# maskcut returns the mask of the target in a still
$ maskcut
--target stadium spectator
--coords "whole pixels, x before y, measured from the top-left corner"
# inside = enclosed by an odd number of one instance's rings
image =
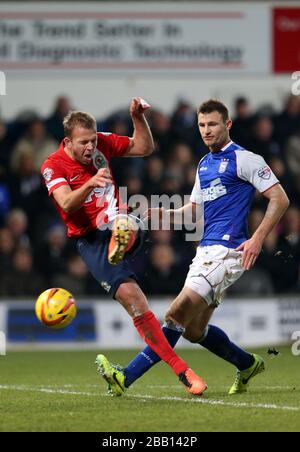
[[[284,147],[289,137],[297,132],[300,122],[300,97],[293,95],[289,95],[286,100],[283,110],[279,113],[275,119],[275,136],[277,140],[281,147]]]
[[[33,155],[35,168],[38,172],[41,165],[48,155],[49,155],[57,148],[58,142],[48,135],[44,124],[41,119],[35,119],[30,123],[26,132],[25,136],[20,139],[17,143],[13,149],[11,157],[11,166],[12,170],[16,172],[16,169],[20,167],[20,161],[24,155],[28,155],[30,153]]]
[[[179,168],[174,168],[174,166],[171,170],[168,169],[164,172],[161,184],[161,193],[170,196],[181,193],[183,188],[184,178],[182,172],[180,172]],[[168,166],[167,164],[166,167]]]
[[[300,207],[300,121],[299,121],[297,129],[295,133],[289,137],[286,141],[284,157],[286,162],[289,175],[288,187],[289,189],[292,202],[297,203]]]
[[[54,275],[52,279],[53,287],[61,287],[73,292],[79,295],[83,295],[88,293],[88,270],[86,265],[78,254],[69,255],[66,261],[66,271],[64,272],[57,271]]]
[[[28,150],[22,154],[18,162],[18,167],[15,168],[16,173],[13,173],[9,179],[9,183],[11,198],[11,203],[13,207],[22,209],[30,219],[28,231],[31,239],[37,243],[44,230],[41,226],[41,219],[45,213],[49,214],[53,213],[53,207],[49,201],[42,185],[40,174],[35,169],[35,164],[33,152]]]
[[[47,118],[45,124],[48,132],[58,143],[64,138],[63,119],[68,113],[72,109],[72,105],[70,99],[65,96],[61,96],[56,99],[54,110],[48,119]]]
[[[257,257],[256,267],[261,270],[268,273],[269,277],[271,278],[272,284],[276,293],[282,293],[289,290],[289,288],[296,282],[296,268],[292,258],[291,257],[291,248],[285,240],[281,240],[275,228],[268,235],[265,240],[261,254]]]
[[[179,99],[179,100],[171,117],[171,127],[170,132],[174,143],[175,142],[182,142],[187,144],[193,149],[199,149],[199,143],[202,150],[203,149],[202,140],[199,139],[198,129],[197,122],[197,118],[194,107],[192,106],[190,102],[184,99]]]
[[[127,174],[124,181],[124,186],[128,188],[127,189],[128,197],[129,197],[136,194],[140,194],[142,191],[142,181],[140,177],[133,171],[127,171]]]
[[[281,157],[277,156],[271,156],[269,160],[269,165],[272,170],[277,178],[281,181],[282,185],[285,187],[285,191],[292,196],[293,191],[292,187],[292,183],[290,180],[290,175],[284,161]]]
[[[283,259],[288,262],[290,268],[290,272],[296,277],[295,272],[298,263],[300,263],[300,210],[296,205],[292,205],[287,211],[283,219],[282,224],[282,230],[279,239],[279,248],[281,252]]]
[[[10,147],[9,143],[7,127],[6,123],[2,120],[0,118],[0,175],[2,176],[8,173],[10,164]]]
[[[263,115],[257,117],[254,121],[253,126],[253,134],[248,144],[247,149],[253,149],[256,153],[260,155],[269,163],[270,158],[274,156],[281,157],[281,150],[279,145],[273,138],[273,124],[269,116]]]
[[[10,197],[9,188],[7,184],[3,182],[1,182],[1,175],[0,178],[0,227],[4,225],[4,221],[7,214],[9,210],[11,202]]]
[[[176,264],[176,258],[174,250],[171,246],[166,243],[161,243],[153,246],[151,250],[149,259],[143,284],[146,293],[152,292],[152,294],[162,295],[177,294],[184,282],[184,274],[181,267]]]
[[[6,227],[1,227],[0,230],[0,278],[3,273],[10,270],[12,266],[12,258],[16,244],[14,237],[11,231]]]
[[[169,229],[161,229],[157,230],[153,230],[149,231],[149,240],[152,245],[165,245],[173,250],[174,256],[174,263],[176,268],[180,268],[181,275],[187,271],[191,261],[195,254],[195,248],[193,242],[184,242],[184,236],[182,239],[181,235],[182,231],[176,231]],[[170,287],[170,291],[172,286],[172,280],[169,281]],[[151,293],[152,291],[150,285],[148,289]]]
[[[163,177],[164,165],[162,159],[156,154],[149,156],[146,162],[142,193],[149,195],[156,194],[160,194],[160,190],[161,184]]]
[[[155,149],[162,152],[161,158],[164,158],[164,152],[169,150],[172,144],[172,139],[173,141],[171,130],[171,125],[170,118],[166,114],[159,110],[154,109],[149,112],[148,117],[155,145]]]
[[[30,240],[27,232],[28,230],[28,218],[25,212],[19,208],[15,208],[10,211],[6,217],[5,224],[11,232],[18,247],[30,247]]]
[[[33,258],[30,249],[21,247],[16,249],[12,257],[12,267],[9,269],[5,269],[1,277],[0,284],[0,296],[17,297],[25,297],[27,296],[35,298],[45,287],[45,282],[37,271],[33,268]]]
[[[192,149],[186,143],[178,142],[172,147],[167,163],[169,170],[178,170],[185,173],[189,167],[193,164],[195,164]]]
[[[246,147],[248,146],[251,136],[251,132],[253,120],[253,116],[251,110],[248,99],[246,97],[240,96],[234,102],[235,106],[235,110],[231,132],[231,136],[233,140],[241,145],[241,146]]]
[[[44,278],[48,281],[49,286],[54,286],[53,279],[54,275],[58,273],[63,274],[66,272],[66,259],[71,245],[67,245],[66,230],[64,225],[56,222],[49,227],[45,234],[44,240],[36,249],[35,261],[38,263],[39,269]]]
[[[186,168],[185,177],[184,183],[182,187],[182,195],[188,195],[191,193],[194,183],[196,172],[196,165],[192,164],[190,166]]]

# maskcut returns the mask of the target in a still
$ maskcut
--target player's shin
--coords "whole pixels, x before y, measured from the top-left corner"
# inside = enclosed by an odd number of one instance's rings
[[[134,324],[139,334],[154,352],[171,367],[175,374],[178,375],[186,370],[188,366],[182,359],[178,357],[171,347],[163,333],[160,326],[159,322],[151,311],[147,311],[146,313],[135,318],[134,319]]]
[[[198,342],[199,344],[207,349],[219,357],[234,365],[240,370],[248,369],[252,365],[254,360],[253,356],[249,353],[245,351],[232,342],[224,331],[217,327],[209,324],[205,332]]]
[[[128,364],[124,371],[126,378],[125,382],[125,386],[128,387],[135,381],[139,378],[153,366],[161,360],[157,353],[154,352],[151,347],[147,346]],[[166,338],[172,348],[174,348],[183,333],[184,329],[170,322],[165,322],[162,328],[162,331]]]

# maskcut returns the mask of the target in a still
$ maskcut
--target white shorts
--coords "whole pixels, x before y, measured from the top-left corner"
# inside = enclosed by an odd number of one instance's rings
[[[196,255],[191,264],[185,283],[185,287],[188,287],[205,299],[208,305],[215,306],[219,305],[225,290],[241,277],[244,271],[241,265],[242,252],[219,245],[198,247]]]

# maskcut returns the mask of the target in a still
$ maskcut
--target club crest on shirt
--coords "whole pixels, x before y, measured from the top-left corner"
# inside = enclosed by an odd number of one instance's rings
[[[51,179],[53,175],[54,171],[50,168],[45,168],[43,172],[43,176],[46,182],[50,182]]]
[[[220,164],[218,172],[220,173],[224,173],[226,171],[229,161],[229,159],[222,159],[221,163]]]
[[[108,168],[109,167],[108,162],[106,158],[101,151],[97,150],[96,150],[93,156],[93,163],[96,169],[104,168]]]
[[[258,171],[258,176],[263,179],[266,180],[270,179],[271,175],[271,169],[267,166],[265,166],[261,168]]]

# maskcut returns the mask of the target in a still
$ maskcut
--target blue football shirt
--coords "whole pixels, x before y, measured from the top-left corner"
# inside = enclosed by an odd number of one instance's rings
[[[269,189],[279,181],[261,156],[248,151],[231,141],[218,152],[214,153],[210,152],[202,158],[198,166],[195,183],[190,199],[192,203],[203,204],[204,216],[204,233],[200,242],[201,246],[220,244],[229,248],[235,248],[248,239],[247,217],[256,189],[261,193]]]

